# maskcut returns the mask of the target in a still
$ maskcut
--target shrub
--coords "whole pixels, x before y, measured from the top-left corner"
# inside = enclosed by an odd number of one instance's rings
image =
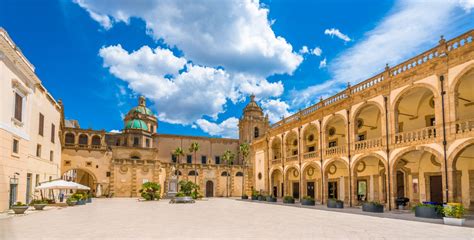
[[[446,217],[457,218],[463,218],[464,215],[466,211],[462,204],[456,203],[448,203],[448,204],[444,206],[443,211]]]
[[[381,206],[382,206],[384,205],[379,202],[375,201],[370,201],[366,203],[368,204],[380,207]]]
[[[186,196],[183,192],[179,192],[174,196],[177,197],[185,197]]]
[[[258,197],[259,193],[254,189],[252,189],[252,196],[257,197]]]
[[[286,201],[292,201],[295,199],[291,196],[284,196],[283,200]]]
[[[246,198],[244,197],[248,198],[248,195],[247,194],[243,194],[242,197],[243,197]]]
[[[30,204],[30,205],[41,204],[48,204],[47,200],[35,199],[31,201]]]
[[[141,197],[148,201],[155,200],[159,200],[160,198],[161,187],[160,184],[152,182],[147,182],[142,184],[142,188],[138,191],[141,193]]]
[[[75,193],[70,196],[78,201],[81,200],[87,200],[87,194],[79,193]]]
[[[25,206],[27,205],[19,201],[15,203],[14,202],[13,206]]]
[[[301,199],[306,200],[314,201],[315,200],[311,197],[309,196],[305,196]]]
[[[198,195],[197,192],[199,190],[199,186],[191,181],[187,181],[183,180],[179,182],[180,188],[180,192],[183,192],[185,196],[192,196],[193,193],[196,192],[195,194],[196,196]]]
[[[77,202],[77,199],[71,196],[72,197],[67,198],[66,203],[68,203],[68,204],[72,202]]]

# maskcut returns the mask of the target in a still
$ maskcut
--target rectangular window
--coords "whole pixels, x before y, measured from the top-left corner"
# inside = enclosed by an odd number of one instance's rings
[[[19,141],[17,139],[13,139],[13,145],[12,147],[13,153],[18,154],[19,152]]]
[[[55,143],[55,126],[53,123],[51,126],[51,142],[54,143]]]
[[[366,140],[366,135],[364,134],[359,134],[358,137],[357,141],[362,141]]]
[[[187,155],[187,163],[190,164],[192,163],[192,155]]]
[[[36,156],[39,157],[41,157],[41,145],[39,144],[37,144],[36,152]]]
[[[50,161],[52,162],[54,159],[54,152],[52,151],[50,151]]]
[[[135,137],[133,143],[134,146],[138,146],[139,144],[139,138],[137,137]]]
[[[215,156],[215,164],[220,164],[220,156]]]
[[[39,123],[38,134],[41,136],[43,136],[44,130],[44,115],[40,113],[39,114]]]
[[[308,152],[314,152],[315,150],[315,146],[312,146],[308,147]]]
[[[106,177],[111,177],[111,172],[109,171],[107,172],[106,173]]]
[[[149,148],[150,146],[150,139],[146,139],[146,147]]]
[[[206,164],[207,162],[207,156],[201,156],[201,162],[202,164]]]
[[[330,141],[329,143],[329,147],[336,147],[337,145],[337,141]]]
[[[177,158],[176,155],[172,154],[171,157],[172,162],[175,163],[177,162]]]
[[[36,174],[35,183],[35,187],[38,186],[39,186],[40,178],[39,180],[40,176],[39,174]]]
[[[17,93],[15,93],[15,109],[14,118],[19,121],[22,122],[22,113],[23,101],[23,97]]]

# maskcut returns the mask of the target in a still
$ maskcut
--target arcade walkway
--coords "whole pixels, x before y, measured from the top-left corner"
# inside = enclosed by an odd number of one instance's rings
[[[199,201],[192,205],[173,205],[164,200],[157,202],[138,202],[134,199],[116,199],[95,199],[94,203],[84,206],[50,210],[31,214],[24,216],[13,216],[0,220],[0,239],[194,239],[320,239],[474,239],[474,228],[447,226],[443,225],[343,213],[240,201],[216,198],[205,201]]]

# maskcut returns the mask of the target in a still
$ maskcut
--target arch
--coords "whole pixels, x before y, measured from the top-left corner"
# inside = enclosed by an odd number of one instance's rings
[[[272,167],[269,172],[270,172],[269,176],[272,176],[273,172],[277,171],[281,171],[279,172],[283,173],[283,170],[281,166],[276,166],[278,167]]]
[[[138,160],[141,159],[141,154],[138,152],[133,152],[131,153],[130,154],[130,159]]]
[[[437,91],[432,85],[425,83],[414,83],[414,84],[408,87],[407,87],[398,93],[395,97],[391,105],[391,109],[394,110],[396,110],[397,105],[398,107],[398,103],[400,100],[400,98],[408,92],[414,90],[412,89],[421,88],[425,88],[431,91],[431,92],[436,100],[437,99],[439,98],[439,95]]]
[[[91,140],[91,145],[96,146],[100,146],[101,144],[101,137],[98,135],[94,135]]]
[[[81,145],[88,145],[88,136],[85,134],[80,134],[79,136],[79,140],[78,144]]]
[[[474,138],[471,138],[456,146],[454,149],[448,157],[448,168],[453,169],[455,168],[456,160],[463,152],[464,150],[472,145],[474,145]]]
[[[308,123],[302,130],[303,142],[304,149],[303,147],[303,152],[313,152],[319,149],[319,140],[320,142],[319,135],[319,129],[317,125],[317,124],[312,123]]]
[[[356,116],[360,114],[360,113],[364,108],[369,106],[372,105],[376,107],[377,107],[381,114],[385,112],[385,111],[384,107],[377,102],[375,101],[367,101],[359,105],[356,109],[351,112],[352,113],[352,117],[351,118],[352,122],[355,122]]]
[[[299,169],[297,165],[293,164],[291,165],[289,165],[285,166],[284,171],[285,176],[287,175],[288,171],[292,168],[296,169],[299,173]]]
[[[75,144],[75,134],[70,132],[69,132],[65,134],[65,144]]]
[[[179,170],[175,170],[175,175],[178,176],[182,176],[182,172]]]
[[[474,101],[474,95],[472,91],[474,84],[474,63],[465,68],[464,68],[462,72],[458,74],[453,83],[453,85],[450,89],[450,96],[454,99],[452,107],[456,108],[455,109],[454,114],[456,121],[461,120],[472,120],[474,117],[473,110],[474,112],[474,105],[472,105]],[[465,85],[462,88],[461,85]]]
[[[292,129],[289,133],[285,134],[284,139],[285,148],[287,157],[297,155],[298,153],[298,134],[293,130]]]
[[[454,78],[449,88],[451,93],[452,93],[456,92],[458,88],[461,81],[460,80],[472,70],[474,70],[474,63],[470,63],[470,64],[464,67]]]
[[[229,175],[227,171],[223,171],[222,173],[221,171],[221,176],[230,176],[230,173]]]
[[[190,170],[188,173],[188,176],[199,176],[199,173],[194,170]]]
[[[430,147],[420,145],[422,146],[412,146],[405,148],[399,152],[394,155],[390,160],[390,168],[393,171],[395,165],[405,154],[410,152],[413,151],[419,150],[428,152],[432,154],[439,160],[440,160],[441,166],[442,167],[444,167],[444,161],[442,161],[443,157],[443,156],[441,153],[434,149]]]
[[[384,110],[380,104],[374,101],[371,101],[364,103],[357,107],[353,114],[351,118],[351,122],[353,123],[352,133],[355,141],[359,141],[381,137],[383,134],[382,132],[384,128],[382,121],[382,118],[384,114]],[[375,108],[377,112],[377,117],[370,114],[370,117],[366,116],[360,116],[366,111],[370,111],[372,107],[376,107]],[[363,125],[359,126],[359,120],[360,118]],[[369,120],[375,119],[375,123]]]
[[[79,167],[70,167],[70,168],[63,169],[65,170],[61,173],[61,178],[68,181],[73,181],[91,188],[91,193],[95,196],[98,185],[98,180],[96,175],[90,170],[85,168]]]
[[[243,172],[239,171],[234,175],[237,177],[243,177],[243,175],[244,177]]]
[[[271,142],[272,157],[272,161],[274,159],[278,159],[282,157],[282,152],[281,138],[278,136],[277,136],[273,138]]]
[[[357,162],[364,158],[369,157],[374,157],[379,159],[384,165],[386,169],[388,168],[387,161],[383,156],[379,154],[374,152],[372,152],[368,153],[362,154],[352,159],[351,164],[351,169],[352,169],[356,166]]]
[[[329,159],[324,162],[323,163],[323,170],[325,174],[327,172],[327,168],[331,165],[329,164],[339,161],[343,162],[345,166],[346,167],[348,168],[349,167],[348,163],[345,159],[341,158],[333,158]]]
[[[329,117],[325,119],[327,120],[323,120],[322,128],[320,128],[324,131],[322,132],[326,131],[328,123],[333,120],[333,119],[338,117],[342,118],[343,122],[347,123],[347,116],[341,113],[334,113]]]

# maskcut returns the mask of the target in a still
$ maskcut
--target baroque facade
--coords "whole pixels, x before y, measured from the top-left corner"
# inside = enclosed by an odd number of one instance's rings
[[[4,29],[0,28],[0,153],[0,212],[7,210],[15,201],[28,202],[33,198],[34,189],[39,183],[60,177],[61,145],[59,132],[61,107],[48,92],[42,84],[41,80],[36,76],[34,67],[25,57]]]
[[[330,198],[340,199],[350,206],[358,205],[364,201],[377,201],[385,204],[389,209],[395,207],[395,199],[399,197],[409,198],[410,204],[426,201],[441,202],[462,202],[466,207],[474,208],[474,57],[473,30],[448,41],[442,38],[437,46],[394,67],[386,66],[385,71],[354,86],[349,85],[342,91],[272,125],[266,134],[252,142],[253,179],[256,189],[278,196],[291,195],[295,197],[311,196],[323,204]]]
[[[145,97],[139,97],[138,105],[130,110],[124,119],[124,130],[120,133],[108,133],[104,131],[88,129],[82,129],[77,121],[63,120],[62,131],[62,140],[63,146],[61,172],[66,177],[91,187],[95,195],[103,195],[121,197],[136,197],[141,186],[145,182],[152,181],[162,184],[162,195],[173,190],[174,175],[178,175],[177,180],[187,179],[198,184],[202,195],[207,197],[220,196],[242,196],[243,190],[248,191],[252,182],[248,174],[250,167],[245,168],[242,163],[242,158],[239,154],[239,144],[259,136],[259,131],[265,131],[268,126],[268,117],[264,117],[262,110],[257,104],[252,96],[250,101],[246,107],[240,120],[241,135],[246,138],[232,139],[186,136],[157,133],[158,123],[154,114],[146,105]],[[235,156],[234,164],[229,166],[224,163],[222,157],[226,150],[232,151]],[[172,153],[177,147],[181,147],[185,153],[183,157],[176,157]],[[195,153],[188,150],[193,142],[200,144],[200,149]]]

